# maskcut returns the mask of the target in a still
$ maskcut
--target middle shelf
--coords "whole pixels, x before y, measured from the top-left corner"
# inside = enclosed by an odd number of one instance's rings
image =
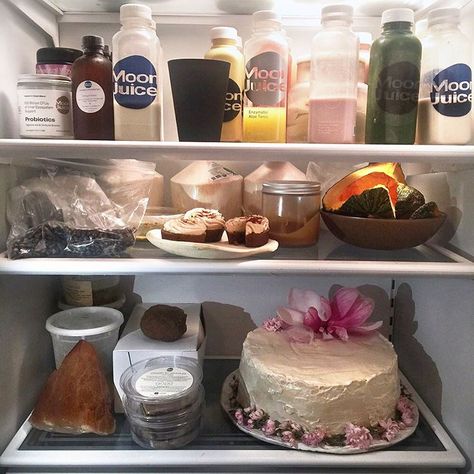
[[[32,159],[43,157],[58,159],[71,159],[90,160],[100,158],[133,159],[152,161],[163,159],[183,160],[250,161],[289,161],[295,162],[312,160],[323,162],[340,161],[350,163],[359,163],[367,161],[385,161],[424,162],[432,165],[441,163],[458,164],[474,164],[474,146],[462,145],[364,145],[295,143],[295,144],[183,142],[166,141],[162,142],[134,141],[65,140],[36,139],[0,139],[0,157],[7,159]]]
[[[141,274],[165,273],[170,274],[235,274],[330,274],[439,276],[458,277],[474,276],[474,262],[453,251],[437,245],[422,245],[411,249],[394,251],[378,251],[359,248],[343,243],[327,231],[322,231],[319,243],[315,246],[303,248],[280,248],[274,253],[255,258],[235,260],[216,260],[194,259],[174,256],[154,247],[147,242],[138,242],[121,258],[37,258],[17,260],[9,260],[3,253],[0,257],[0,274],[66,275]]]

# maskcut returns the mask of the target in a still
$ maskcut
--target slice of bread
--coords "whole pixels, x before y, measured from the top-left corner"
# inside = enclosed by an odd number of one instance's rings
[[[29,421],[37,429],[70,434],[93,433],[101,435],[107,435],[115,432],[115,420],[112,413],[112,399],[105,375],[94,347],[88,342],[81,339],[65,358],[59,368],[50,375],[39,397],[38,401]]]

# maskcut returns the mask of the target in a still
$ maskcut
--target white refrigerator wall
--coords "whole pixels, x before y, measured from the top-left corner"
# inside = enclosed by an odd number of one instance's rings
[[[4,448],[32,408],[41,387],[53,366],[52,348],[50,338],[44,329],[45,320],[54,310],[54,303],[57,286],[56,279],[52,277],[28,277],[1,275],[0,280],[0,381],[1,391],[0,418],[2,425],[0,432],[0,451]],[[20,73],[34,73],[36,49],[48,45],[46,38],[33,24],[29,22],[13,7],[3,0],[0,4],[1,27],[0,32],[0,56],[3,65],[0,77],[0,138],[17,138],[16,79]],[[7,229],[5,219],[6,191],[13,181],[14,175],[8,166],[0,164],[0,238],[2,247],[5,240]]]

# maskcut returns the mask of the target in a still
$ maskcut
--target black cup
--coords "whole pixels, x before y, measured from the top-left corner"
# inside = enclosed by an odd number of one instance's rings
[[[221,131],[224,113],[225,101],[229,75],[230,63],[218,60],[202,59],[175,59],[168,61],[168,63],[179,141],[220,141]]]

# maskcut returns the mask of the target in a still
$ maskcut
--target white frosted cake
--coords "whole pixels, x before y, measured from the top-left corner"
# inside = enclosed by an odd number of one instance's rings
[[[344,341],[337,339],[325,340],[316,338],[310,343],[293,342],[285,336],[285,332],[270,332],[261,327],[248,334],[243,346],[240,370],[252,406],[264,410],[270,418],[281,421],[290,420],[310,430],[322,426],[329,435],[343,433],[347,422],[368,427],[382,419],[393,418],[400,391],[396,354],[390,342],[376,331],[366,335],[355,335]]]

